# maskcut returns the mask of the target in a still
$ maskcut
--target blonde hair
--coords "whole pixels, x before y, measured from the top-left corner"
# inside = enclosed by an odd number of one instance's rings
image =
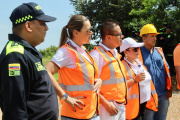
[[[81,30],[83,26],[84,22],[88,20],[88,18],[82,15],[73,15],[70,19],[67,25],[63,27],[61,34],[60,42],[59,47],[63,46],[66,42],[67,41],[67,37],[68,38],[72,39],[73,37],[73,30],[81,31]]]

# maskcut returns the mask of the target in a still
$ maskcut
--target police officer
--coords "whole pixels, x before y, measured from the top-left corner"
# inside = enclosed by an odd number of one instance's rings
[[[173,52],[177,44],[177,40],[175,39],[174,34],[172,31],[170,26],[167,26],[166,29],[166,36],[164,41],[163,46],[164,53],[170,68],[171,75],[175,75],[175,70],[173,58]]]
[[[58,120],[58,107],[57,96],[56,94],[50,78],[42,62],[42,56],[35,47],[44,41],[46,33],[48,28],[45,22],[50,22],[56,20],[56,18],[49,16],[45,15],[41,8],[38,4],[34,3],[23,3],[23,4],[14,9],[10,17],[10,19],[13,25],[12,32],[13,30],[13,34],[9,34],[9,40],[7,43],[0,56],[0,104],[3,115],[2,119],[5,120],[50,120]]]
[[[163,45],[163,43],[167,33],[166,32],[166,28],[168,25],[167,21],[164,21],[163,24],[163,28],[160,28],[159,31],[160,34],[157,35],[157,46],[162,47]]]
[[[139,35],[140,31],[139,33],[139,30],[135,29],[132,31],[132,38],[137,42],[142,42],[142,40],[140,36]]]

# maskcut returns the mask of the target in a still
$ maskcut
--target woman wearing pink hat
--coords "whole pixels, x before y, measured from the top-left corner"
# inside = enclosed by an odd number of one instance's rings
[[[120,49],[121,54],[124,56],[122,63],[123,63],[126,71],[126,75],[128,87],[128,95],[126,109],[126,119],[139,120],[144,120],[146,119],[145,110],[146,107],[150,109],[158,111],[157,110],[157,94],[151,79],[151,77],[149,73],[145,67],[139,59],[138,60],[139,54],[139,47],[143,46],[145,44],[143,43],[137,43],[134,39],[130,38],[125,38],[123,41],[121,46]]]

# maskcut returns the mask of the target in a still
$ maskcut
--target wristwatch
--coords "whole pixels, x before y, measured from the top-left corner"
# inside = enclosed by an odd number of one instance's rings
[[[66,93],[65,93],[63,97],[60,99],[63,100],[67,99],[69,95]]]

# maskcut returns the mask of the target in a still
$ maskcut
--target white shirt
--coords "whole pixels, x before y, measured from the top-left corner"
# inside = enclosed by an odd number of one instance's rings
[[[96,59],[97,63],[96,61],[98,68],[98,78],[100,76],[102,69],[107,63],[106,62],[97,50],[95,50],[90,53],[92,57]],[[99,46],[102,46],[106,51],[110,51],[113,55],[116,59],[117,57],[117,50],[115,49],[110,49],[101,43],[99,43]]]
[[[140,90],[140,102],[141,104],[145,102],[150,100],[151,94],[151,76],[147,70],[143,67],[142,62],[141,63],[139,59],[134,60],[136,61],[138,65],[132,64],[133,63],[129,62],[124,56],[124,59],[127,63],[128,61],[128,63],[135,74],[140,74],[138,73],[140,68],[137,66],[140,65],[141,65],[142,68],[141,68],[145,74],[145,76],[146,76],[144,81],[139,82]],[[133,87],[129,88],[129,91],[131,91],[131,88]],[[130,95],[130,92],[129,93]]]
[[[76,67],[75,60],[76,62],[76,58],[73,53],[69,51],[65,48],[64,47],[59,49],[58,49],[56,53],[53,57],[51,61],[53,61],[58,67],[63,68],[63,67],[74,68]],[[71,39],[69,39],[66,41],[71,43],[70,44],[76,48],[78,53],[79,53],[84,57],[91,63],[91,61],[88,56],[85,50],[85,47],[81,46],[83,47],[80,47],[74,43]]]

